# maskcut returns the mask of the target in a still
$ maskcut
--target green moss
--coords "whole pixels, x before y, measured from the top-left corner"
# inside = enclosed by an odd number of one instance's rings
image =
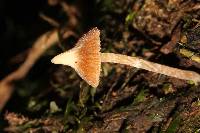
[[[181,117],[179,116],[177,116],[170,124],[167,130],[166,129],[166,133],[175,133],[179,127],[181,122]]]
[[[125,23],[128,24],[132,23],[132,22],[136,15],[136,12],[131,11],[126,17],[125,19]]]
[[[193,133],[199,133],[200,131],[200,129],[198,129]]]
[[[115,9],[115,5],[113,3],[115,2],[112,0],[103,0],[102,3],[102,10],[105,11],[111,11]]]
[[[195,82],[191,80],[188,80],[187,83],[191,85],[195,85]]]
[[[164,84],[162,88],[163,89],[165,94],[173,93],[175,91],[172,85],[173,84],[166,83],[168,84]]]
[[[79,101],[78,105],[81,107],[85,107],[85,103],[89,100],[90,96],[91,92],[90,94],[91,87],[87,84],[84,82],[81,84],[81,86],[79,94]]]
[[[156,113],[153,113],[149,115],[149,119],[154,122],[158,122],[163,120],[161,119],[163,119],[161,115]]]
[[[55,101],[51,101],[50,104],[50,111],[51,113],[55,113],[61,111],[61,110],[57,105]]]
[[[180,49],[180,54],[181,54],[186,57],[189,58],[193,56],[194,54],[194,53],[186,49]]]
[[[47,107],[48,105],[48,101],[47,100],[39,101],[35,99],[30,99],[30,101],[28,103],[27,111],[28,110],[32,112],[35,112],[40,110],[44,107]]]
[[[200,56],[196,55],[195,55],[191,57],[191,61],[192,60],[196,62],[200,63]]]
[[[200,56],[197,54],[196,54],[193,52],[183,48],[179,50],[180,54],[185,57],[189,58],[194,61],[198,63],[200,63]]]
[[[73,109],[75,105],[73,101],[70,99],[69,99],[67,103],[66,108],[64,114],[64,118],[67,119],[67,118],[74,109]]]
[[[148,94],[148,90],[144,89],[142,89],[138,94],[134,100],[133,104],[136,104],[142,102],[146,99],[146,97]]]
[[[200,99],[198,97],[197,101],[193,102],[192,105],[192,106],[199,107],[200,105]]]

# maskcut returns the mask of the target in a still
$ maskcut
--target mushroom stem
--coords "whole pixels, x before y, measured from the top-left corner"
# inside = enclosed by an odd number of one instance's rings
[[[101,53],[101,62],[105,62],[116,63],[122,64],[134,67],[143,69],[154,72],[162,74],[173,77],[186,80],[191,80],[195,82],[200,82],[200,75],[197,73],[192,71],[184,70],[179,69],[163,65],[155,63],[141,59],[136,57],[132,57],[120,54],[108,53]]]
[[[183,70],[163,65],[144,60],[136,57],[132,57],[120,54],[108,53],[100,53],[100,31],[96,28],[94,28],[80,38],[76,44],[76,46],[70,50],[60,54],[56,56],[52,59],[52,63],[57,64],[61,64],[70,66],[74,68],[80,76],[83,79],[90,85],[94,87],[96,87],[99,85],[101,62],[105,62],[116,63],[122,64],[134,67],[139,68],[158,73],[177,78],[187,80],[191,80],[195,82],[200,82],[200,76],[198,73],[191,71]]]

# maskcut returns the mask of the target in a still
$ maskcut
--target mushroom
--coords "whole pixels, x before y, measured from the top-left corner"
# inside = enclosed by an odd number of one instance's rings
[[[83,79],[90,85],[93,87],[97,87],[99,84],[100,75],[101,67],[101,62],[120,63],[118,64],[128,65],[134,67],[139,68],[158,73],[177,78],[185,80],[191,80],[195,82],[200,82],[200,75],[197,73],[192,71],[184,70],[179,69],[159,64],[144,60],[137,57],[133,57],[125,55],[120,54],[108,53],[100,53],[100,32],[101,31],[96,28],[94,28],[80,38],[76,44],[76,46],[70,50],[60,54],[54,57],[51,61],[52,63],[57,64],[61,64],[70,66],[75,69],[75,70],[80,76]]]

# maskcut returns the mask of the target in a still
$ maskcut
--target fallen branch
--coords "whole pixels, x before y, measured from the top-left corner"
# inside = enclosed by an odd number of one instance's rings
[[[30,50],[26,59],[22,65],[15,71],[11,73],[6,77],[2,80],[0,82],[0,110],[2,110],[2,109],[10,97],[12,93],[14,90],[14,81],[17,81],[25,77],[29,71],[41,55],[49,48],[55,44],[59,41],[58,32],[57,30],[52,30],[54,31],[47,32],[40,36],[35,42]],[[72,31],[65,31],[64,35],[63,33],[63,38],[66,38],[74,34]]]

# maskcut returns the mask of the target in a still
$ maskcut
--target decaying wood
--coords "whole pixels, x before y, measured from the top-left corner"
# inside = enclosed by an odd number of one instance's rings
[[[160,50],[162,53],[167,54],[172,53],[174,49],[175,48],[177,43],[180,39],[181,33],[181,29],[180,25],[178,26],[174,29],[174,30],[172,34],[171,40],[166,44],[163,46],[162,47]]]
[[[34,133],[41,132],[93,132],[97,133],[108,132],[179,132],[200,132],[200,88],[194,83],[150,72],[124,65],[120,65],[108,63],[104,63],[102,66],[100,85],[96,88],[92,88],[83,81],[79,86],[80,81],[75,72],[60,66],[56,66],[48,68],[52,72],[50,75],[51,88],[44,88],[45,91],[41,90],[36,90],[36,94],[31,95],[25,103],[29,105],[32,101],[36,102],[36,106],[32,107],[24,106],[20,104],[16,110],[23,114],[16,114],[16,111],[6,108],[10,113],[5,113],[4,118],[9,125],[3,130],[7,132],[30,132]],[[182,47],[178,47],[183,31],[194,30],[193,26],[199,21],[194,22],[193,19],[199,19],[199,12],[190,12],[199,9],[198,2],[189,0],[184,1],[178,0],[149,1],[149,0],[134,1],[126,0],[112,1],[112,9],[107,2],[96,3],[99,8],[90,8],[89,11],[94,11],[92,17],[98,13],[104,15],[89,20],[87,27],[82,26],[83,21],[75,21],[78,25],[75,30],[79,32],[80,34],[88,28],[94,26],[98,26],[103,30],[101,38],[102,42],[102,51],[107,52],[122,53],[132,57],[136,55],[142,58],[176,67],[180,67],[179,60],[195,61],[185,56],[177,58],[177,53]],[[73,21],[67,21],[72,14],[72,19],[82,11],[73,12],[68,5],[58,3],[65,1],[57,0],[48,0],[50,6],[59,5],[67,15],[66,27],[74,30]],[[184,43],[184,49],[192,51],[194,53],[193,57],[199,54],[197,45],[193,44],[199,44],[198,32],[192,32],[192,43]],[[50,101],[48,100],[53,100],[62,111],[53,113],[48,105]],[[125,31],[124,18],[130,14],[134,14],[127,29]],[[30,48],[26,53],[22,55],[21,60],[15,60],[18,64],[24,61],[32,48]],[[74,6],[80,6],[84,9],[89,6],[85,0],[85,6],[75,2]],[[199,73],[199,67],[192,65],[189,69]],[[29,109],[28,114],[21,112],[19,109]],[[152,56],[145,56],[145,52],[152,52]],[[13,99],[8,105],[13,109]],[[23,99],[16,99],[18,103],[24,102]],[[15,86],[12,80],[8,85]],[[36,119],[31,113],[38,114]],[[42,108],[38,110],[33,110],[38,106]],[[133,28],[131,27],[133,23],[138,24]],[[53,34],[53,30],[47,37],[48,38]],[[83,17],[82,20],[86,20],[89,17]],[[129,35],[124,37],[124,31]],[[158,68],[150,65],[152,69]],[[71,38],[65,41],[71,42]],[[182,68],[188,67],[183,64]],[[30,81],[31,85],[36,82]],[[188,1],[195,4],[188,4]],[[192,24],[188,23],[191,19]],[[37,82],[45,79],[39,79]],[[195,27],[199,27],[199,23]],[[127,11],[134,11],[130,13]],[[135,27],[138,31],[134,30]],[[181,27],[178,27],[180,23]],[[141,6],[136,5],[141,4]]]

